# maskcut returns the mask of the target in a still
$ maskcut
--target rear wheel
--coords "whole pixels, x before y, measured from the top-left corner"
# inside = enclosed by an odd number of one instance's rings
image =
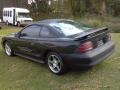
[[[9,23],[10,22],[6,21],[6,25],[9,25]]]
[[[52,73],[59,75],[65,73],[67,70],[65,64],[63,62],[62,58],[61,58],[59,54],[58,56],[58,54],[54,52],[50,52],[47,56],[47,63],[48,67]]]
[[[17,22],[17,26],[20,27],[21,26],[20,22]]]
[[[6,55],[11,56],[15,55],[14,54],[14,53],[10,46],[8,42],[5,42],[4,46]]]

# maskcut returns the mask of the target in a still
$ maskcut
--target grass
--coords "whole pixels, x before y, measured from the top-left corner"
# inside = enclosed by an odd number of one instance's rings
[[[57,76],[49,72],[49,71],[45,65],[39,64],[17,56],[13,57],[9,57],[4,54],[4,51],[0,45],[0,90],[120,90],[120,41],[120,34],[118,33],[114,34],[113,32],[112,35],[113,40],[116,44],[116,50],[112,56],[111,56],[103,62],[99,64],[88,70],[79,70],[75,71],[75,70],[70,71],[64,75],[60,76]],[[7,34],[11,33],[19,31],[19,28],[13,27],[3,27],[2,31],[1,29],[0,32],[0,36],[9,35]],[[1,41],[1,36],[0,39]]]
[[[12,33],[18,32],[21,28],[19,28],[11,26],[7,27],[3,24],[1,25],[2,27],[2,29],[0,29],[0,37],[11,34]]]

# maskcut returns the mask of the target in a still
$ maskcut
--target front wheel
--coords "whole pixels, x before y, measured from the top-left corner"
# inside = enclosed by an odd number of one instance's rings
[[[21,26],[20,22],[17,22],[17,26],[20,27]]]
[[[52,73],[59,75],[65,73],[67,70],[65,64],[63,62],[62,58],[61,58],[59,54],[58,56],[58,54],[54,52],[50,52],[47,56],[47,63],[48,67]]]
[[[6,55],[11,56],[15,55],[14,54],[14,53],[9,44],[9,43],[6,42],[4,45]]]

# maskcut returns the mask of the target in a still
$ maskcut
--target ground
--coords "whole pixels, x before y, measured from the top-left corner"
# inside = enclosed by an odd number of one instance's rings
[[[47,69],[46,65],[39,64],[28,60],[17,56],[13,57],[9,57],[5,55],[4,51],[0,44],[0,90],[120,90],[120,47],[120,34],[112,33],[112,38],[116,45],[116,49],[112,56],[111,56],[101,63],[88,70],[80,70],[82,69],[76,70],[72,70],[65,74],[66,75],[58,76],[53,74],[49,72],[48,67]],[[0,41],[2,36],[19,31],[20,29],[20,28],[9,26],[11,27],[3,27],[2,31],[1,29],[0,32]]]

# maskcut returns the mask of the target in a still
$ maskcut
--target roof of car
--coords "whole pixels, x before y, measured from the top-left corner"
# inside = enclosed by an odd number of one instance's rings
[[[34,22],[37,24],[43,24],[50,25],[48,24],[53,23],[63,21],[71,21],[73,20],[65,19],[47,19],[45,20],[41,20],[43,21]]]

